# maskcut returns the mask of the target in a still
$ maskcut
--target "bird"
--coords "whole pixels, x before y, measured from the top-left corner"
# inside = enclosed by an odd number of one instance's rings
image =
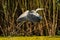
[[[38,8],[35,10],[27,10],[17,18],[17,22],[27,21],[34,22],[38,22],[42,19],[42,15],[41,17],[37,12],[37,11],[42,10],[44,10],[44,8]]]

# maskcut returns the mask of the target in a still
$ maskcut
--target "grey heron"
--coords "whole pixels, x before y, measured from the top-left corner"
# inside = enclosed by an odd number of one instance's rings
[[[17,18],[17,22],[28,21],[34,22],[38,22],[42,19],[42,15],[41,17],[37,12],[39,10],[43,10],[43,8],[38,8],[35,10],[28,11],[30,10],[28,10],[26,11]]]

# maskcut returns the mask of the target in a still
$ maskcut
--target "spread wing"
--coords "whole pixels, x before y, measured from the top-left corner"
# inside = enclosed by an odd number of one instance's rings
[[[26,16],[27,17],[29,11],[28,10],[26,11],[17,18],[17,22],[26,21],[27,20]]]
[[[39,17],[36,16],[31,14],[28,14],[27,17],[28,20],[32,22],[36,22],[40,21]]]

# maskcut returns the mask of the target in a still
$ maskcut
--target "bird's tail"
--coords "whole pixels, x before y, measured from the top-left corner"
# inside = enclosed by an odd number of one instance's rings
[[[38,8],[37,7],[36,12],[40,10],[44,10],[44,8]]]

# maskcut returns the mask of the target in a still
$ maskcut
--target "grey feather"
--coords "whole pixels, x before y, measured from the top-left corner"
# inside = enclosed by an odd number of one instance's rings
[[[30,14],[28,14],[27,17],[28,20],[32,22],[39,22],[40,21],[40,17],[38,17],[34,15]]]

